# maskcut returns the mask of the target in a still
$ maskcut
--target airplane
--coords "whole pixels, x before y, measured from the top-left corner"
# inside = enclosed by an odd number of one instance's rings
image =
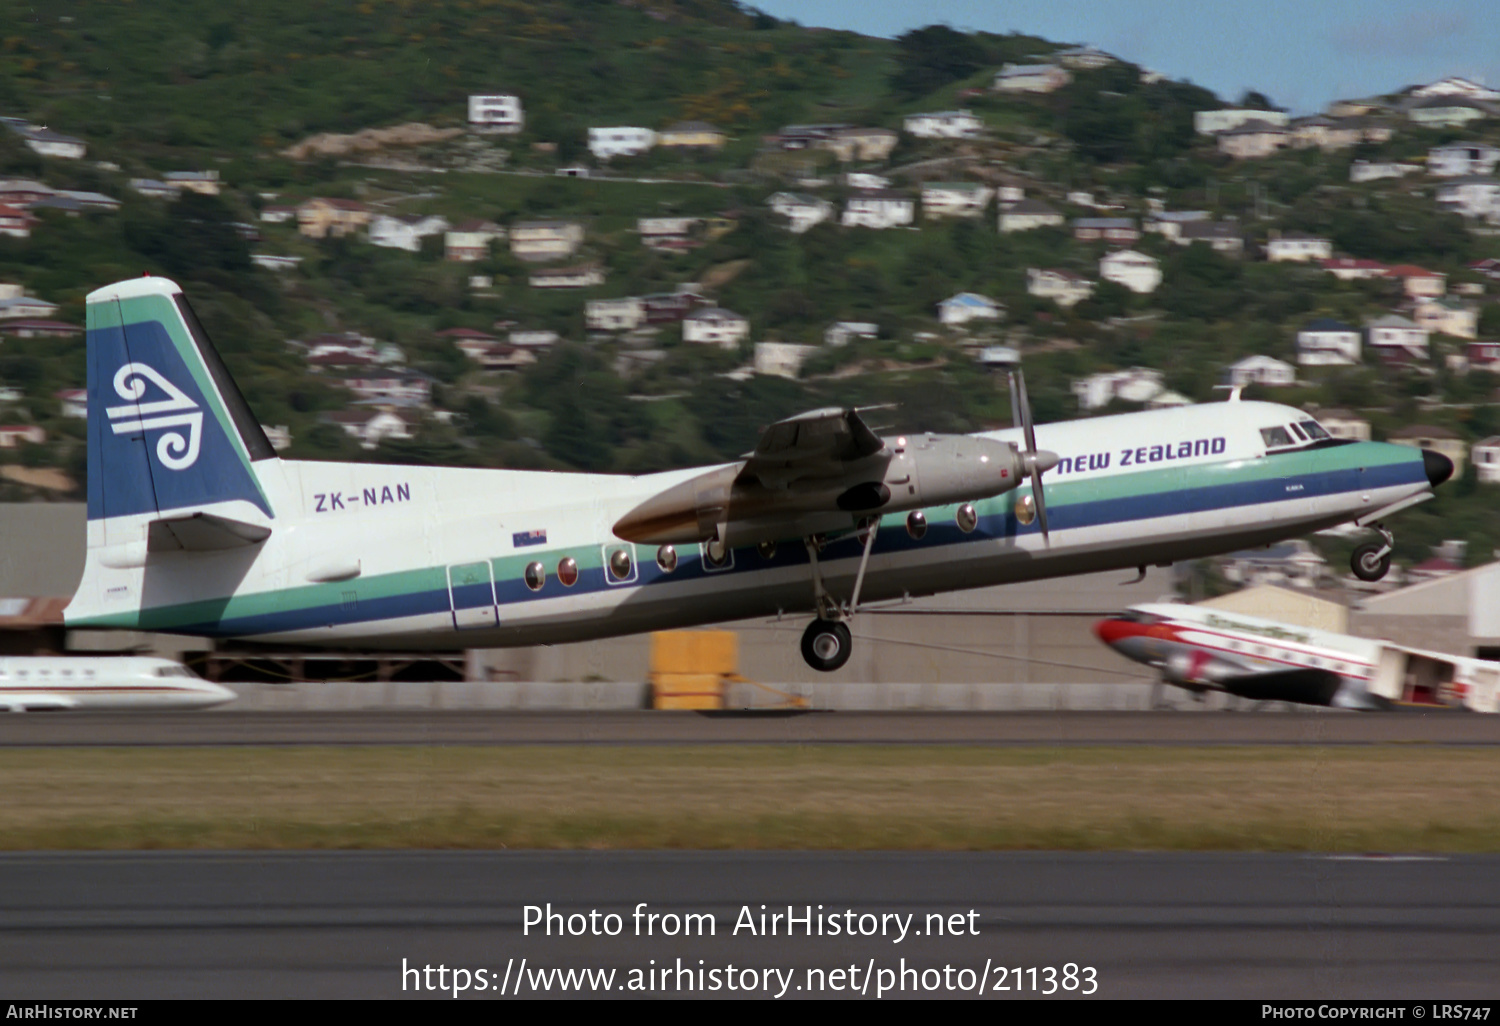
[[[1158,668],[1163,682],[1197,693],[1219,691],[1258,701],[1277,701],[1360,710],[1386,710],[1394,706],[1463,707],[1483,712],[1500,712],[1500,664],[1474,658],[1437,653],[1349,635],[1291,625],[1203,606],[1162,603],[1131,606],[1127,612],[1095,623],[1095,635],[1126,658]]]
[[[412,650],[551,644],[754,617],[813,614],[800,646],[809,666],[831,672],[850,658],[849,621],[865,603],[977,587],[1191,559],[1266,544],[1346,522],[1373,527],[1381,539],[1356,551],[1355,572],[1378,578],[1388,568],[1392,538],[1382,519],[1430,497],[1454,466],[1438,453],[1389,444],[1335,440],[1310,416],[1288,406],[1240,400],[1034,426],[1019,366],[1009,373],[1017,427],[972,435],[876,435],[859,409],[819,409],[770,425],[747,457],[721,465],[638,475],[439,468],[279,459],[177,284],[149,275],[102,288],[87,296],[88,489],[86,570],[64,617],[68,626],[156,631],[284,644]]]
[[[232,690],[200,678],[179,663],[161,658],[125,656],[78,657],[74,656],[33,656],[25,657],[0,657],[0,710],[11,712],[75,710],[134,710],[199,709],[222,704],[238,697]]]

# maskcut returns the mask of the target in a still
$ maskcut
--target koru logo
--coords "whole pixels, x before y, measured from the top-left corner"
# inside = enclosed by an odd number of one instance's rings
[[[114,391],[128,404],[107,408],[107,413],[113,433],[117,435],[168,428],[187,428],[186,438],[181,431],[169,431],[161,435],[156,446],[157,455],[163,465],[172,470],[183,470],[195,463],[199,455],[202,432],[203,413],[196,403],[155,369],[143,363],[126,362],[117,372],[113,380]],[[149,402],[140,402],[147,389],[147,381],[161,389],[170,398]]]

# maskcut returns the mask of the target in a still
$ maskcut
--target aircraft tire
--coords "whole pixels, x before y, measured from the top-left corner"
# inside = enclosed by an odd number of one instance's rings
[[[831,672],[840,668],[848,661],[852,648],[852,639],[848,627],[842,622],[816,618],[808,627],[803,636],[801,644],[802,655],[809,666],[821,672]]]
[[[1387,552],[1382,556],[1377,555],[1385,546],[1379,543],[1368,543],[1355,549],[1351,558],[1351,570],[1358,579],[1369,582],[1377,581],[1385,577],[1391,565],[1391,553]]]

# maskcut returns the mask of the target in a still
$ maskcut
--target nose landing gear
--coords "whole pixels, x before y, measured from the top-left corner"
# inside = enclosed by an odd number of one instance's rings
[[[1355,577],[1362,581],[1373,582],[1382,579],[1389,571],[1394,540],[1392,533],[1381,524],[1376,524],[1372,527],[1381,537],[1382,541],[1367,543],[1355,549],[1351,558],[1351,569]]]

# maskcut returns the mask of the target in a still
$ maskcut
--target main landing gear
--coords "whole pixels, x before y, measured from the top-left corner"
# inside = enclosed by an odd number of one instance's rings
[[[868,562],[878,528],[879,518],[869,518],[859,526],[864,545],[852,593],[848,605],[842,605],[826,590],[818,560],[818,554],[826,541],[820,536],[811,536],[804,539],[812,571],[816,618],[805,631],[801,643],[801,652],[808,665],[819,672],[833,672],[847,663],[852,650],[852,637],[847,622],[856,612]]]
[[[1381,537],[1382,541],[1363,544],[1355,549],[1351,558],[1351,570],[1358,579],[1369,582],[1377,581],[1385,577],[1390,567],[1394,541],[1392,533],[1381,524],[1376,524],[1372,527]]]

